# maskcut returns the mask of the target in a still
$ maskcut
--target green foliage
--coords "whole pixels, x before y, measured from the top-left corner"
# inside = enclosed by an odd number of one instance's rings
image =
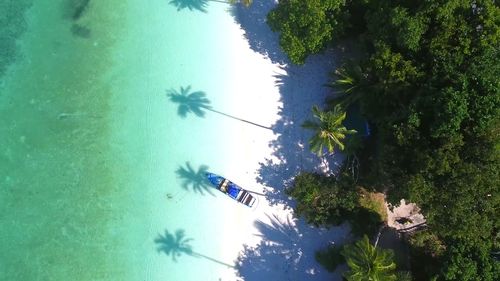
[[[392,251],[377,248],[370,244],[370,243],[366,234],[363,238],[352,245],[345,245],[342,251],[342,255],[344,256],[349,267],[349,271],[344,273],[344,277],[349,281],[386,281],[397,280],[395,273],[396,265],[394,261],[394,255]]]
[[[359,195],[360,193],[359,202],[361,207],[372,211],[378,214],[383,221],[387,221],[387,209],[385,203],[384,195],[381,193],[369,192],[363,188],[359,188]]]
[[[360,151],[363,147],[363,141],[362,137],[358,134],[353,134],[346,138],[344,150],[344,154],[349,157],[355,155],[356,152]]]
[[[372,236],[376,234],[383,222],[382,218],[380,214],[370,209],[364,208],[359,206],[351,212],[347,214],[347,218],[351,226],[351,231],[355,236],[359,236],[366,235]]]
[[[311,150],[319,156],[323,155],[326,149],[329,153],[333,153],[336,146],[341,150],[344,150],[344,146],[343,141],[347,135],[356,134],[356,130],[348,130],[342,123],[346,117],[346,114],[340,106],[336,106],[332,111],[321,111],[316,105],[312,108],[313,116],[319,120],[317,122],[309,121],[304,122],[303,127],[309,129],[316,131],[314,135],[310,140],[310,144]]]
[[[362,61],[364,75],[373,83],[369,92],[362,93],[358,99],[363,112],[376,127],[376,151],[367,157],[370,173],[362,181],[386,191],[390,201],[395,204],[402,198],[406,198],[418,204],[422,209],[433,232],[432,236],[419,237],[430,244],[425,247],[414,241],[423,270],[431,271],[443,280],[489,280],[492,270],[492,258],[484,253],[492,249],[491,243],[500,223],[496,212],[500,205],[498,195],[500,160],[498,148],[500,97],[500,58],[498,50],[500,8],[491,1],[475,1],[473,5],[466,1],[407,2],[373,1],[363,6],[367,26],[361,40],[369,46],[369,59]],[[476,245],[481,251],[471,246]]]
[[[351,230],[354,235],[359,236],[367,235],[371,237],[376,234],[380,227],[387,219],[387,214],[383,194],[379,193],[368,192],[363,188],[358,188],[358,207],[349,213],[347,218],[351,226]]]
[[[358,101],[362,95],[369,92],[371,83],[360,65],[352,61],[350,61],[335,70],[332,76],[333,80],[334,81],[326,85],[335,90],[335,97],[328,102],[335,106],[340,105],[344,110]]]
[[[412,272],[406,271],[399,271],[397,272],[396,273],[396,280],[401,281],[412,281],[413,279],[411,273]]]
[[[337,178],[333,177],[328,177],[313,173],[302,173],[296,176],[293,186],[287,190],[287,194],[293,197],[296,201],[295,212],[300,216],[304,216],[308,223],[311,223],[317,226],[324,225],[337,225],[345,221],[350,223],[352,233],[358,236],[362,236],[366,234],[373,235],[377,232],[383,222],[386,215],[382,208],[380,198],[376,195],[357,189],[351,176],[343,169],[341,173]]]
[[[446,257],[443,269],[444,280],[458,280],[491,281],[498,280],[498,276],[500,276],[500,262],[492,259],[491,254],[488,247],[484,247],[484,244],[468,245],[468,243],[457,242],[459,243],[454,243],[446,252]]]
[[[387,43],[378,40],[374,42],[374,47],[375,51],[370,60],[369,63],[371,67],[370,71],[374,72],[372,76],[377,77],[379,89],[387,89],[390,87],[399,87],[408,86],[408,84],[417,79],[421,74],[415,65],[415,63],[410,60],[405,58],[402,54],[393,50]]]
[[[436,258],[441,257],[446,249],[443,242],[436,235],[427,229],[426,231],[417,232],[411,236],[408,240],[410,246],[413,250],[417,250],[422,253],[426,256],[430,256]]]
[[[498,264],[490,254],[499,247],[494,246],[500,227],[500,218],[497,213],[500,206],[500,195],[498,191],[500,184],[500,104],[500,8],[497,2],[490,0],[462,1],[458,0],[416,1],[352,0],[329,15],[336,20],[336,26],[348,26],[345,15],[350,14],[356,17],[351,35],[356,38],[366,51],[357,67],[342,67],[337,70],[333,86],[340,91],[340,99],[333,101],[342,106],[358,103],[364,116],[373,124],[372,139],[363,150],[365,154],[349,151],[361,157],[360,184],[384,191],[390,203],[397,204],[402,197],[419,204],[433,234],[421,239],[432,244],[425,247],[419,246],[422,268],[433,271],[425,278],[443,280],[489,280],[498,275]],[[305,55],[312,53],[300,41],[307,36],[290,36],[303,32],[304,26],[289,24],[309,17],[308,10],[304,9],[274,16],[274,29],[298,40],[297,47],[287,43],[281,45],[288,54],[294,53],[302,62]],[[331,26],[320,16],[314,23],[323,24],[323,28],[315,26],[313,30],[332,31]],[[367,209],[355,209],[350,213],[354,220],[363,218]],[[282,1],[277,10],[287,10],[295,1]],[[339,35],[333,32],[314,42],[324,42]]]
[[[345,0],[310,0],[306,1],[300,0],[290,0],[286,1],[280,1],[276,8],[269,13],[267,19],[272,30],[276,32],[280,32],[280,45],[293,63],[298,64],[303,64],[308,55],[317,53],[323,50],[330,41],[341,34],[343,29],[342,23],[345,16],[341,8],[345,5]]]
[[[421,46],[420,42],[424,34],[427,30],[430,19],[424,15],[420,14],[414,15],[410,15],[408,9],[400,6],[394,8],[391,13],[390,17],[390,23],[393,27],[393,29],[397,32],[395,35],[395,39],[399,47],[407,49],[409,51],[415,52],[419,50]]]
[[[342,248],[335,245],[332,245],[327,248],[323,250],[318,251],[315,253],[315,257],[316,261],[322,265],[327,271],[332,272],[337,268],[337,266],[345,262],[344,256],[341,255],[341,252]]]
[[[408,244],[410,249],[411,261],[411,266],[413,274],[416,280],[429,280],[438,274],[440,269],[440,262],[446,250],[444,243],[437,235],[429,230],[418,232],[411,235],[408,240]]]
[[[338,224],[342,222],[346,215],[354,209],[357,205],[357,195],[355,191],[352,187],[352,183],[345,176],[338,179],[331,177],[327,177],[311,173],[302,173],[296,176],[293,187],[287,190],[287,193],[294,198],[297,202],[295,209],[296,213],[300,216],[304,216],[308,222],[316,225],[333,224]]]

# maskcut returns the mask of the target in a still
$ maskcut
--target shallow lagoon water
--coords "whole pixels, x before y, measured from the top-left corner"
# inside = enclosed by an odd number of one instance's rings
[[[221,230],[225,223],[216,216],[233,204],[213,191],[211,195],[203,183],[196,185],[200,177],[195,173],[206,168],[216,172],[226,170],[229,165],[219,157],[220,152],[228,149],[230,138],[221,142],[218,127],[231,126],[231,120],[209,112],[202,118],[190,115],[183,118],[178,114],[176,105],[168,100],[167,91],[181,91],[181,87],[205,92],[213,108],[224,109],[232,102],[226,81],[236,74],[230,61],[231,47],[224,39],[225,30],[232,21],[225,4],[213,2],[206,5],[206,11],[179,9],[167,1],[156,0],[102,1],[64,0],[27,1],[25,6],[15,10],[20,1],[1,0],[3,7],[7,7],[7,17],[24,16],[25,21],[11,22],[26,27],[19,31],[15,51],[7,54],[13,58],[1,62],[8,65],[0,84],[0,280],[218,280],[219,272],[232,264],[221,256]]]

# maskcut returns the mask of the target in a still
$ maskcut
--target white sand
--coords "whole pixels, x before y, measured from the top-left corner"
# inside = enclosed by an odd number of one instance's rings
[[[340,274],[327,272],[314,259],[314,252],[333,243],[341,243],[350,237],[348,226],[335,227],[328,230],[315,228],[306,224],[303,219],[296,219],[290,206],[291,201],[283,194],[284,189],[299,171],[324,171],[320,159],[310,152],[307,143],[311,133],[300,127],[304,121],[312,118],[310,109],[314,104],[323,105],[329,90],[323,86],[328,80],[328,73],[333,67],[334,56],[330,54],[311,57],[304,66],[285,66],[282,53],[277,48],[277,38],[262,21],[270,6],[263,1],[255,1],[250,10],[236,9],[237,22],[231,22],[230,34],[225,35],[232,46],[233,68],[228,75],[228,96],[232,106],[226,109],[226,113],[273,129],[271,130],[236,120],[227,129],[232,139],[232,146],[227,148],[228,166],[225,175],[243,187],[267,196],[257,196],[259,201],[256,208],[250,210],[241,205],[227,211],[224,232],[219,235],[224,240],[223,261],[236,266],[221,272],[221,281],[236,280],[252,281],[257,280],[340,280]],[[330,166],[338,165],[339,156],[328,160]]]

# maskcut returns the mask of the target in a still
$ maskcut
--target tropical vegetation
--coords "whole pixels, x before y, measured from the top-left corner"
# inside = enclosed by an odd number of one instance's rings
[[[315,258],[318,263],[319,263],[326,269],[330,272],[334,272],[336,269],[338,265],[345,263],[345,258],[341,255],[342,247],[335,245],[331,245],[324,250],[320,250],[315,253]]]
[[[411,239],[412,253],[425,271],[413,274],[417,280],[494,280],[500,275],[500,264],[495,255],[499,250],[500,219],[498,212],[500,205],[500,78],[500,7],[495,0],[461,1],[457,0],[420,1],[349,0],[281,1],[268,16],[269,27],[280,33],[280,45],[293,63],[303,64],[308,55],[318,53],[345,39],[356,43],[358,56],[347,59],[345,64],[336,70],[332,83],[335,93],[331,116],[355,104],[372,127],[372,134],[355,153],[360,158],[359,181],[352,181],[370,190],[382,190],[390,203],[397,204],[404,198],[419,205],[427,219],[428,227],[425,238]],[[316,134],[312,147],[314,152],[333,147],[343,148],[332,138]],[[344,209],[333,200],[333,209],[325,208],[334,218]],[[314,195],[293,195],[298,201],[314,203]],[[422,247],[418,239],[431,242],[433,247]],[[320,133],[324,127],[319,122],[315,128]],[[324,208],[318,208],[318,212],[324,216]],[[318,110],[318,114],[329,115]]]
[[[306,1],[300,0],[289,0],[287,1],[280,1],[278,6],[268,14],[268,23],[272,30],[280,32],[280,42],[281,46],[293,63],[300,64],[304,64],[307,55],[317,53],[321,51],[330,43],[332,39],[342,34],[344,27],[343,25],[345,12],[342,8],[346,2],[342,0],[310,0]]]
[[[346,113],[340,106],[336,106],[332,111],[321,111],[316,105],[312,109],[313,114],[317,121],[308,121],[304,122],[303,127],[314,131],[314,135],[310,140],[310,144],[311,150],[315,152],[319,156],[323,155],[326,151],[330,153],[334,152],[335,147],[337,147],[343,151],[345,146],[343,142],[347,135],[351,135],[357,132],[354,130],[348,130],[342,123],[346,117]]]
[[[287,194],[294,198],[297,202],[294,209],[297,215],[304,217],[308,223],[318,226],[323,226],[338,225],[347,220],[350,223],[352,232],[359,236],[366,234],[372,235],[376,233],[382,223],[386,214],[380,211],[379,201],[372,198],[372,194],[363,189],[356,186],[347,170],[341,170],[339,175],[326,177],[322,175],[314,173],[303,172],[296,176],[293,185],[286,190]]]
[[[394,256],[393,251],[378,248],[370,244],[368,237],[365,235],[362,239],[352,244],[345,245],[341,253],[344,257],[349,268],[349,270],[343,274],[347,281],[388,281],[397,280],[395,272],[396,266],[393,256]]]
[[[288,194],[297,200],[297,204],[295,208],[296,213],[300,216],[304,216],[308,222],[318,226],[328,224],[336,225],[342,222],[346,215],[352,213],[357,206],[358,197],[354,189],[350,187],[352,183],[348,182],[349,178],[324,177],[318,174],[304,172],[296,176],[293,186],[287,190]]]

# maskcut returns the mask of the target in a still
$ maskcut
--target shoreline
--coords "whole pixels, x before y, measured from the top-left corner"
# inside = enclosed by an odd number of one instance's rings
[[[276,49],[267,55],[254,47],[258,36],[275,37],[265,25],[245,21],[227,11],[228,5],[210,5],[207,14],[196,11],[179,11],[168,2],[144,3],[140,1],[100,3],[93,4],[81,22],[91,30],[90,37],[73,36],[67,21],[58,17],[59,0],[51,6],[35,5],[36,19],[50,18],[53,22],[36,25],[25,33],[46,43],[42,44],[29,43],[29,56],[36,56],[36,69],[27,61],[20,64],[36,83],[11,83],[12,92],[21,91],[27,95],[16,95],[17,104],[25,104],[26,116],[18,106],[12,108],[26,124],[11,122],[12,132],[7,140],[22,152],[15,160],[29,165],[17,175],[6,175],[7,184],[24,187],[30,194],[21,201],[16,197],[19,193],[10,193],[6,207],[24,202],[17,212],[27,216],[12,221],[19,230],[30,235],[19,240],[11,239],[17,249],[27,249],[32,242],[44,247],[34,256],[32,266],[20,271],[13,268],[24,266],[22,256],[11,256],[13,269],[5,274],[25,274],[24,279],[43,274],[54,281],[69,275],[73,278],[118,280],[122,276],[133,279],[158,280],[273,280],[289,279],[292,275],[306,280],[331,281],[333,277],[314,262],[314,250],[345,238],[347,228],[315,229],[295,218],[283,190],[298,170],[315,170],[321,162],[307,148],[308,133],[299,126],[310,114],[309,106],[322,102],[327,92],[320,86],[327,75],[319,57],[302,67],[288,66],[276,59]],[[249,209],[217,191],[202,193],[194,187],[197,179],[179,176],[180,169],[198,171],[204,166],[252,191],[263,193],[256,209]],[[190,86],[190,92],[205,92],[213,110],[201,118],[197,116],[182,117],[166,95],[167,90],[179,91]],[[242,10],[241,16],[259,20],[267,6],[257,5]],[[43,37],[47,25],[62,30],[65,36]],[[40,193],[33,193],[27,180],[31,177],[37,180]],[[86,56],[99,63],[88,65],[79,61]],[[64,263],[69,254],[78,268],[73,268]],[[118,4],[122,13],[104,16]],[[100,105],[107,111],[104,117],[94,112]],[[103,24],[120,17],[120,26]],[[46,177],[39,177],[40,166],[47,169]],[[39,120],[42,126],[30,127],[32,120]],[[19,81],[29,80],[16,69]],[[6,255],[19,252],[7,247]],[[93,268],[82,275],[79,268]],[[81,139],[82,145],[67,148]],[[180,241],[171,244],[169,235]],[[46,61],[46,54],[50,54],[52,61]],[[55,260],[58,267],[46,260]],[[38,202],[48,202],[45,207]]]
[[[310,107],[315,104],[322,105],[328,92],[323,85],[327,82],[329,65],[323,57],[331,57],[331,53],[314,56],[303,66],[293,66],[274,61],[270,57],[258,52],[253,49],[246,32],[236,19],[230,33],[226,35],[234,51],[233,72],[238,73],[231,80],[231,87],[227,90],[231,103],[230,114],[271,128],[271,130],[236,121],[232,122],[226,130],[232,135],[236,135],[225,152],[231,165],[221,175],[252,191],[265,193],[267,196],[257,196],[259,201],[255,210],[249,210],[239,204],[233,204],[231,214],[225,217],[222,254],[223,260],[235,262],[235,268],[222,270],[221,280],[243,280],[247,281],[268,280],[312,280],[323,281],[340,280],[340,274],[327,272],[314,259],[315,251],[328,246],[331,242],[342,243],[349,238],[349,228],[346,224],[328,229],[309,226],[303,219],[295,217],[289,201],[283,190],[297,171],[323,171],[322,163],[308,148],[309,133],[300,126],[302,122],[312,117]],[[263,36],[276,36],[270,31],[263,27]],[[276,168],[277,174],[268,176],[268,169]],[[290,150],[285,153],[294,157],[283,157],[283,149]],[[281,169],[291,169],[288,173],[279,174]],[[340,160],[336,157],[330,161],[331,165]],[[252,13],[251,9],[259,9],[251,7],[242,11]],[[294,146],[289,146],[287,142],[293,142]]]

